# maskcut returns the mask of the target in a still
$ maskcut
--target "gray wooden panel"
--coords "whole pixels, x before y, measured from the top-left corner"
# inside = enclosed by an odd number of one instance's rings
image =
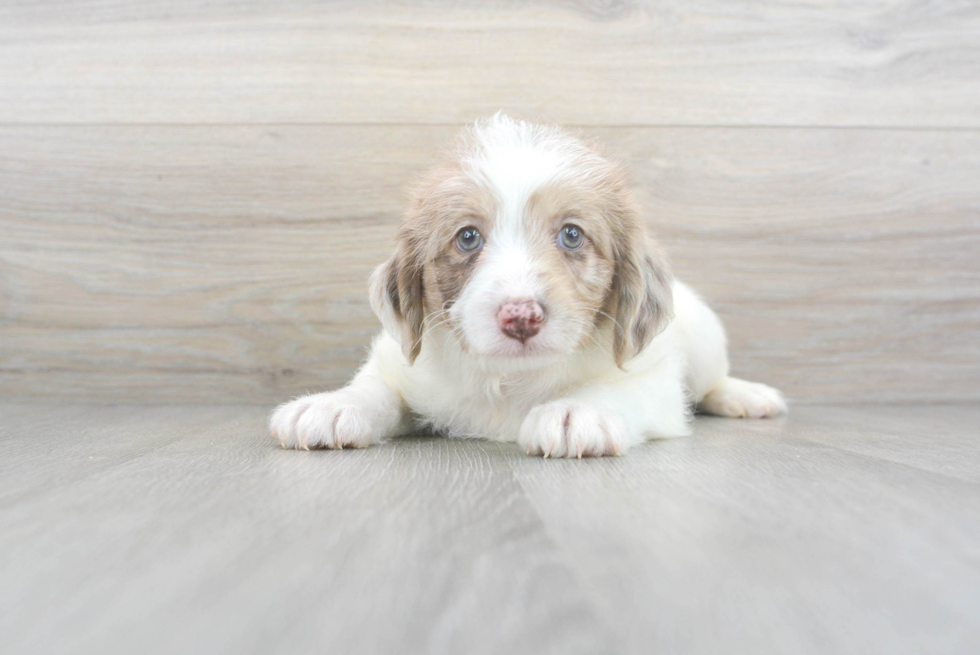
[[[980,485],[846,450],[853,439],[868,440],[862,429],[846,424],[819,444],[809,440],[811,425],[794,417],[770,422],[734,421],[707,417],[699,419],[694,438],[656,443],[635,449],[615,464],[590,462],[588,468],[529,459],[516,462],[517,476],[556,541],[563,544],[582,577],[610,616],[628,616],[647,607],[645,620],[623,621],[626,649],[633,652],[954,653],[973,653],[980,644],[980,523]],[[930,451],[935,412],[906,415],[911,427],[895,450]],[[974,407],[966,420],[942,422],[963,437],[974,434],[980,414]],[[974,441],[968,456],[978,462],[980,442]]]
[[[7,127],[0,133],[0,394],[25,397],[111,398],[129,402],[278,401],[297,393],[341,384],[355,369],[378,325],[366,302],[368,271],[387,256],[403,200],[402,190],[451,138],[455,128],[413,126]],[[980,221],[975,180],[980,179],[980,133],[969,132],[761,129],[609,128],[589,131],[633,168],[654,231],[665,244],[679,275],[704,293],[729,326],[735,372],[783,387],[798,402],[974,400],[980,397],[980,304],[976,301],[980,280]]]
[[[512,445],[413,437],[363,451],[283,451],[265,434],[266,407],[105,407],[0,404],[0,650],[11,652],[406,653],[650,653],[974,653],[980,646],[980,485],[961,479],[951,458],[980,464],[980,408],[968,407],[902,409],[813,407],[798,415],[766,422],[698,418],[693,438],[647,443],[616,459],[559,461],[528,458]],[[882,443],[880,454],[853,452],[852,445]]]
[[[828,444],[854,452],[901,463],[965,480],[980,483],[980,421],[976,420],[978,410],[975,406],[950,405],[901,405],[836,407],[828,413],[821,407],[798,407],[794,409],[794,419],[806,424],[806,439]],[[841,438],[842,432],[848,436],[845,440]]]
[[[501,446],[476,448],[432,439],[333,457],[299,457],[276,446],[264,431],[267,408],[163,408],[84,408],[52,424],[45,407],[35,407],[33,423],[24,419],[0,426],[0,448],[15,444],[20,456],[0,458],[0,633],[9,652],[145,653],[430,653],[489,652],[594,653],[619,643],[613,627],[600,620],[586,591],[550,540],[505,463],[519,453]],[[43,485],[26,482],[24,475],[41,475]],[[197,419],[200,427],[188,434],[186,424]]]
[[[578,124],[980,126],[980,7],[969,1],[874,0],[856,3],[684,1],[592,2],[569,0],[545,2],[451,2],[402,3],[391,1],[324,3],[301,0],[272,3],[232,0],[211,3],[132,0],[46,0],[3,4],[0,13],[0,122],[179,122],[183,123],[268,122],[460,122],[501,109]]]

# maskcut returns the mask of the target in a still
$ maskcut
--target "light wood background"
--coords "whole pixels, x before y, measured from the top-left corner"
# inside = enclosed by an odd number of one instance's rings
[[[654,232],[667,247],[678,275],[705,293],[729,326],[735,373],[781,386],[795,402],[947,402],[980,400],[980,3],[885,0],[819,3],[712,0],[665,2],[391,2],[153,2],[141,0],[0,0],[0,395],[6,398],[171,402],[273,402],[340,383],[352,373],[378,325],[366,303],[366,275],[388,253],[406,188],[464,123],[500,109],[577,126],[631,166]]]

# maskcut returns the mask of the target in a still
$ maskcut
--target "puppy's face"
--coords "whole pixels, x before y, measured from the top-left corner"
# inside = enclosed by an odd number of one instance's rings
[[[619,170],[576,139],[553,128],[529,125],[499,115],[469,130],[453,160],[436,170],[422,183],[399,231],[396,252],[372,277],[372,304],[388,330],[399,337],[410,362],[419,355],[425,331],[447,328],[465,351],[488,360],[518,362],[523,366],[541,365],[592,343],[602,345],[602,330],[612,330],[612,356],[619,365],[644,347],[670,317],[671,303],[668,273],[645,239],[640,220]]]

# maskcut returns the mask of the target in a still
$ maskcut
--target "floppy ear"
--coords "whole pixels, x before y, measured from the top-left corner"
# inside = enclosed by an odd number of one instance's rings
[[[421,342],[424,314],[422,264],[417,257],[400,244],[394,255],[386,262],[377,267],[372,274],[369,282],[371,307],[389,333],[400,340],[404,354],[410,363],[414,363],[421,349]]]
[[[662,257],[642,233],[622,237],[616,245],[616,262],[613,283],[613,292],[616,298],[616,323],[614,327],[614,355],[618,367],[623,368],[626,361],[640,353],[653,338],[665,328],[673,317],[673,301],[671,289],[671,275]]]

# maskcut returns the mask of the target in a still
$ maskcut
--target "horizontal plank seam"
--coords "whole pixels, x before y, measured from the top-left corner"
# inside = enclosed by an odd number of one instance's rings
[[[251,127],[443,127],[461,128],[469,125],[472,121],[458,122],[335,122],[325,121],[303,122],[250,122],[230,121],[226,122],[0,122],[0,128],[7,129],[11,128],[52,127],[66,128],[71,127],[86,128],[99,127],[136,128],[154,127],[173,128]],[[774,130],[843,130],[929,132],[980,132],[980,126],[886,125],[855,124],[851,125],[817,124],[685,124],[663,123],[561,123],[572,128],[613,129],[703,129],[720,130],[743,129]]]

